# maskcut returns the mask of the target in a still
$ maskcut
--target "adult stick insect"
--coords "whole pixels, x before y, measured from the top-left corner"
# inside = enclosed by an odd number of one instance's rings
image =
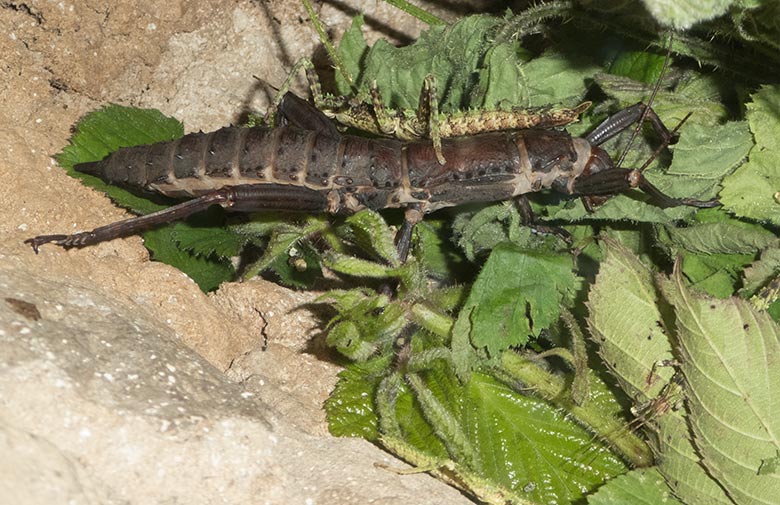
[[[651,107],[639,102],[609,117],[584,137],[573,137],[565,131],[538,128],[485,133],[443,140],[438,154],[431,140],[402,141],[391,139],[374,139],[342,134],[325,115],[298,96],[286,92],[278,105],[281,127],[228,127],[209,133],[192,133],[174,141],[121,149],[100,161],[77,164],[75,170],[97,176],[110,183],[156,192],[171,197],[192,199],[158,212],[105,225],[86,232],[37,236],[26,240],[36,252],[42,244],[52,243],[65,247],[82,247],[129,235],[200,212],[215,204],[236,212],[275,210],[347,214],[367,209],[405,208],[405,220],[397,239],[401,259],[407,256],[413,226],[426,214],[443,208],[476,202],[489,202],[517,198],[527,210],[526,194],[549,189],[566,195],[582,197],[588,208],[606,196],[637,189],[649,195],[660,206],[716,207],[719,201],[669,197],[648,181],[640,169],[621,169],[600,145],[635,124],[647,121],[660,138],[662,147],[676,142],[679,125],[670,132]],[[440,153],[447,161],[443,166],[439,161]]]

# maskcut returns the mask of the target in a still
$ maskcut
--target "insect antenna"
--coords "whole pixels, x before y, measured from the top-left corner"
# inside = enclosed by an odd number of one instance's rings
[[[673,32],[670,32],[669,41],[665,59],[658,78],[647,103],[629,138],[628,142],[617,162],[615,167],[621,167],[631,147],[643,126],[647,118],[668,69],[671,59],[671,52],[673,44]],[[655,159],[662,149],[666,147],[675,136],[665,139],[660,147],[646,163],[647,166]],[[673,131],[674,134],[687,119],[687,115]]]

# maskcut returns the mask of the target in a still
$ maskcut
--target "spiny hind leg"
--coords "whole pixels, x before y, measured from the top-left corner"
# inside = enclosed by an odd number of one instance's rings
[[[321,193],[304,187],[285,184],[245,184],[247,185],[226,186],[198,197],[147,215],[138,216],[101,226],[90,231],[73,234],[41,235],[23,241],[31,245],[36,253],[43,244],[52,243],[66,248],[88,246],[141,232],[160,225],[184,219],[195,213],[201,212],[214,205],[240,212],[253,212],[265,210],[289,210],[313,212],[323,212],[328,210],[326,197]]]
[[[435,75],[429,74],[424,78],[417,109],[413,117],[404,113],[404,111],[394,111],[386,106],[375,81],[372,84],[370,91],[372,105],[379,132],[386,135],[392,135],[405,140],[428,138],[432,141],[437,158],[440,164],[444,164],[446,160],[442,154],[440,129],[439,124],[439,108]]]
[[[396,136],[405,140],[412,140],[405,136],[401,124],[399,116],[394,111],[392,112],[385,104],[383,100],[376,81],[374,80],[372,83],[369,91],[371,99],[371,103],[377,128],[377,133],[379,133],[391,136]]]
[[[432,141],[437,159],[440,164],[444,165],[446,161],[442,153],[440,121],[438,94],[436,77],[432,74],[428,74],[423,81],[423,85],[419,99],[417,114],[417,118],[420,124],[427,124],[428,135]]]
[[[642,101],[617,112],[606,119],[589,133],[584,138],[594,145],[600,145],[616,135],[641,121],[645,121],[649,122],[653,129],[659,136],[664,145],[670,145],[676,143],[679,137],[677,131],[682,124],[688,119],[687,115],[674,130],[670,131],[651,107],[647,107]]]

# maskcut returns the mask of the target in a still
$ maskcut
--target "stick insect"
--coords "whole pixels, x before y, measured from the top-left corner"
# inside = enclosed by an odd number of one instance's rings
[[[588,208],[605,196],[637,189],[647,194],[660,206],[715,207],[719,202],[667,196],[646,179],[641,170],[620,168],[600,145],[631,126],[648,121],[665,146],[676,142],[678,127],[670,131],[649,105],[638,103],[611,116],[584,137],[573,137],[564,131],[536,128],[485,133],[441,140],[441,155],[448,161],[442,165],[432,140],[369,139],[340,133],[327,116],[306,101],[288,92],[283,95],[278,107],[281,127],[228,127],[209,133],[193,133],[174,141],[121,149],[100,161],[78,164],[75,170],[97,176],[110,183],[157,192],[174,198],[192,198],[185,202],[148,215],[135,217],[71,235],[42,235],[26,240],[36,252],[42,244],[52,243],[65,247],[81,247],[133,234],[158,225],[178,220],[217,204],[237,213],[276,210],[348,214],[364,209],[404,208],[405,220],[397,241],[401,258],[407,257],[412,228],[424,215],[440,209],[473,202],[489,202],[517,198],[527,210],[526,194],[549,189],[566,195],[582,197]]]

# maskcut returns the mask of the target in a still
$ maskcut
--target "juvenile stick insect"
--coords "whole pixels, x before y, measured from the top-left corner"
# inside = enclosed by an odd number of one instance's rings
[[[344,126],[381,136],[387,136],[406,141],[431,139],[439,163],[443,165],[447,162],[442,152],[441,142],[443,138],[452,138],[496,131],[561,127],[576,121],[581,113],[590,108],[591,102],[584,102],[573,108],[548,106],[531,108],[513,107],[507,110],[472,109],[456,113],[440,114],[439,107],[436,76],[430,73],[424,78],[417,110],[393,109],[387,107],[375,82],[371,84],[367,97],[357,91],[353,97],[327,95],[323,92],[313,63],[308,58],[302,58],[293,67],[266,119],[268,124],[274,124],[273,114],[295,77],[303,69],[307,79],[314,104],[323,114]]]
[[[42,235],[26,240],[36,252],[42,244],[52,243],[65,247],[82,247],[140,232],[148,228],[184,218],[216,204],[235,212],[275,210],[348,214],[367,209],[405,208],[405,221],[396,240],[400,258],[406,259],[413,227],[426,213],[467,203],[518,199],[529,225],[533,220],[525,195],[548,189],[570,196],[580,196],[589,208],[604,197],[636,189],[646,192],[659,206],[715,207],[719,202],[667,196],[649,182],[640,169],[623,169],[599,146],[622,131],[647,121],[661,139],[661,148],[676,142],[678,127],[670,131],[649,105],[638,103],[609,117],[584,137],[573,137],[565,131],[543,128],[482,132],[467,136],[441,139],[440,149],[433,140],[372,139],[340,133],[327,116],[304,100],[288,92],[283,94],[276,111],[281,126],[228,127],[209,133],[192,133],[174,141],[121,149],[100,161],[77,164],[74,169],[129,188],[155,191],[169,197],[192,199],[161,211],[120,221],[76,234]],[[374,99],[374,110],[381,114],[378,100]]]

